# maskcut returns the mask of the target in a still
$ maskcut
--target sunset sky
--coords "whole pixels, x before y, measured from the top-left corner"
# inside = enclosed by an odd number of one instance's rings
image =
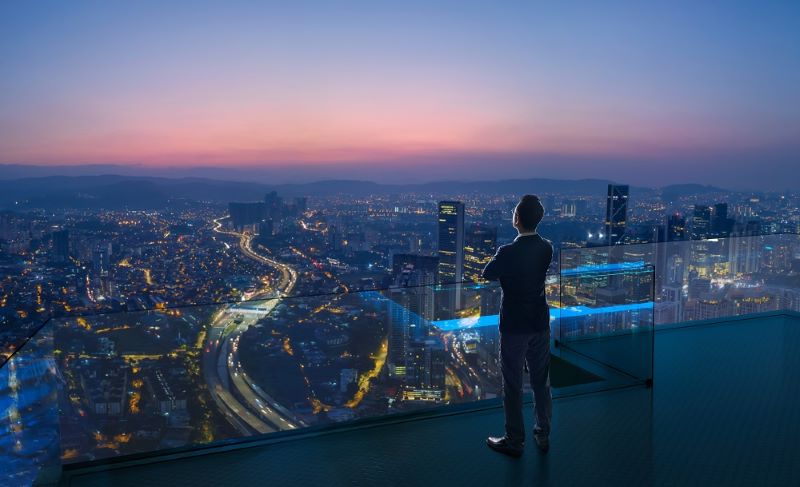
[[[438,177],[463,174],[462,178],[496,176],[599,177],[735,183],[743,178],[763,186],[787,180],[766,173],[800,167],[800,2],[640,2],[412,2],[396,2],[184,2],[58,2],[4,1],[0,4],[0,163],[45,164],[115,163],[166,166],[322,167],[328,174],[363,167],[389,175],[401,168]]]

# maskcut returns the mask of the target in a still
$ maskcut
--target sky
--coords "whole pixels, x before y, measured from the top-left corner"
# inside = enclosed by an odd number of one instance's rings
[[[151,168],[208,166],[267,170],[277,178],[367,177],[385,181],[522,177],[606,178],[635,184],[685,182],[781,189],[800,186],[800,3],[796,1],[615,1],[435,2],[431,1],[225,2],[4,1],[0,3],[0,163],[48,165],[121,164]]]

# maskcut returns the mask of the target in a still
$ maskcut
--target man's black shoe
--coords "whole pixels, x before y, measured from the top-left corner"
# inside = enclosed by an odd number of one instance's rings
[[[540,432],[534,431],[534,438],[538,448],[541,452],[546,453],[549,451],[549,435]]]
[[[518,457],[522,456],[524,444],[511,444],[505,436],[503,437],[491,437],[487,438],[487,443],[488,447],[495,451],[514,457]]]

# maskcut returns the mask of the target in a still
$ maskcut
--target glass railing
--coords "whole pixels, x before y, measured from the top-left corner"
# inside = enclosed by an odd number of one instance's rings
[[[560,264],[562,269],[596,265],[632,265],[641,264],[652,266],[655,271],[655,299],[654,318],[656,326],[697,321],[724,319],[757,313],[784,310],[800,311],[800,234],[774,234],[772,235],[751,236],[606,247],[566,249],[561,252]]]
[[[501,296],[498,284],[461,283],[452,285],[404,287],[311,296],[283,297],[233,303],[55,318],[13,357],[4,371],[16,371],[16,378],[6,380],[2,398],[12,400],[10,420],[3,424],[3,456],[20,455],[28,469],[9,464],[8,475],[52,464],[69,465],[278,433],[319,428],[424,410],[434,412],[458,404],[493,404],[502,393],[498,348],[498,316]],[[635,269],[573,272],[549,278],[553,348],[551,379],[555,398],[640,383],[652,376],[644,371],[651,359],[632,365],[651,350],[651,344],[617,341],[616,348],[601,339],[648,329],[647,308],[652,313],[652,288],[629,284],[639,279],[652,281],[652,271],[645,267]],[[617,286],[621,289],[610,297],[617,300],[620,292],[640,306],[618,308],[611,301],[582,299]],[[42,426],[43,435],[26,424]],[[19,370],[28,370],[22,381]],[[618,319],[623,326],[609,326]]]
[[[582,264],[571,267],[562,267],[560,271],[560,289],[556,343],[562,357],[567,357],[571,362],[583,364],[596,363],[606,383],[602,386],[618,385],[622,386],[651,383],[653,375],[654,346],[655,272],[653,267],[642,262],[630,263],[604,263]],[[607,374],[608,369],[613,370],[616,374]]]
[[[0,483],[4,485],[30,485],[35,479],[42,479],[49,475],[56,475],[60,468],[59,413],[59,371],[56,365],[53,344],[53,327],[47,324],[31,337],[26,337],[21,346],[9,356],[0,370]]]
[[[498,361],[500,288],[498,284],[463,283],[365,290],[288,297],[275,294],[266,299],[52,318],[13,354],[0,373],[0,453],[3,479],[23,484],[52,467],[77,465],[116,458],[331,427],[418,411],[442,412],[455,405],[497,404],[503,388]],[[546,290],[551,307],[551,382],[555,398],[651,383],[653,375],[653,328],[669,323],[798,308],[797,264],[800,242],[795,234],[736,239],[561,250],[558,272],[548,276]],[[714,298],[720,303],[714,313],[707,312]]]

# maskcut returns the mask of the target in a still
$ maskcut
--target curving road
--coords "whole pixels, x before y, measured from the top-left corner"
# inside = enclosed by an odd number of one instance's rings
[[[278,404],[248,378],[242,369],[238,357],[238,345],[241,335],[249,326],[270,313],[283,297],[291,293],[297,282],[298,275],[295,269],[288,265],[257,253],[252,247],[254,237],[245,233],[226,231],[221,222],[224,218],[214,219],[214,232],[239,237],[239,248],[245,256],[276,269],[282,274],[276,290],[264,288],[255,296],[264,300],[224,306],[212,322],[203,352],[203,370],[208,389],[219,409],[233,426],[244,435],[268,433],[274,431],[294,428],[304,425],[292,416],[290,412]]]

